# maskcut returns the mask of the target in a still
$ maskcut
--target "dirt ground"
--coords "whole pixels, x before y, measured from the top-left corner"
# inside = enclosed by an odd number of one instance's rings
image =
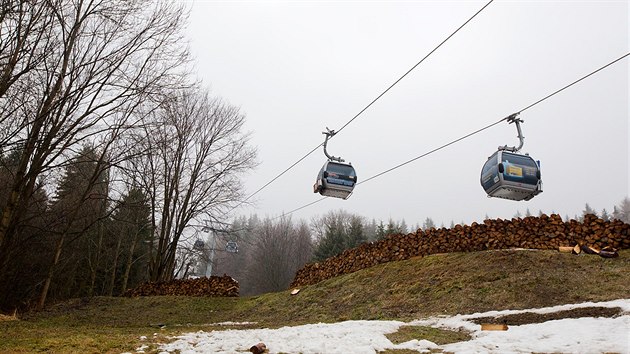
[[[612,318],[623,314],[623,310],[620,308],[594,307],[588,307],[584,308],[579,308],[575,309],[543,314],[528,312],[495,317],[482,317],[473,319],[473,322],[478,324],[487,323],[491,323],[513,325],[520,325],[538,323],[554,320],[574,318],[591,317],[597,317]]]

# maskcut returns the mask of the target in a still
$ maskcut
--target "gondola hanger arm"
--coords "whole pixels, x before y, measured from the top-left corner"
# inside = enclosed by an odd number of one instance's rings
[[[341,158],[332,156],[327,153],[327,145],[328,139],[335,135],[337,133],[333,130],[330,130],[327,126],[326,128],[327,132],[322,132],[322,134],[326,135],[325,141],[323,145],[324,151],[325,156],[332,161],[343,162],[345,161]]]
[[[524,137],[522,134],[520,123],[524,123],[524,121],[517,116],[521,113],[515,113],[507,117],[507,122],[510,124],[515,123],[516,125],[518,136],[520,143],[518,147],[515,146],[511,147],[506,146],[508,145],[502,146],[501,146],[497,149],[505,151],[515,152],[515,153],[521,150],[524,145]]]

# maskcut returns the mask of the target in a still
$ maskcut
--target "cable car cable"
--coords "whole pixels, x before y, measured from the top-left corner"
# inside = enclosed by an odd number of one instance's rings
[[[593,75],[599,72],[621,60],[630,55],[630,52],[622,56],[597,69],[586,75],[576,80],[560,89],[533,103],[522,109],[516,113],[510,115],[498,121],[450,142],[428,152],[416,157],[366,179],[361,182],[357,183],[357,185],[368,181],[399,168],[414,161],[438,151],[458,142],[492,127],[517,115],[526,110],[535,106],[540,103],[557,94]]]
[[[342,126],[340,129],[336,130],[335,134],[338,133],[350,124],[396,85],[401,81],[410,73],[449,40],[493,2],[495,0],[491,0],[487,3],[473,15],[461,25],[452,33],[406,72],[392,84],[374,99],[358,113]],[[228,213],[232,211],[253,197],[294,167],[321,147],[324,143],[321,143],[314,148],[275,177],[229,210]]]
[[[510,117],[506,117],[496,122],[486,126],[473,132],[459,138],[441,146],[423,154],[409,160],[377,174],[362,181],[357,183],[357,185],[367,182],[380,176],[397,169],[401,167],[417,160],[424,157],[434,153],[456,143],[490,128],[508,119]]]
[[[558,90],[539,100],[533,103],[517,112],[517,113],[521,113],[526,110],[540,103],[572,86],[589,77],[608,67],[625,58],[630,55],[630,51],[624,55],[609,63],[590,73],[571,83]]]
[[[310,203],[309,203],[297,208],[285,213],[282,213],[281,215],[271,219],[269,220],[275,220],[292,214],[293,213],[310,206],[314,204],[318,203],[328,198],[330,198],[326,196],[323,197]]]
[[[391,89],[401,81],[418,66],[422,63],[465,26],[494,1],[495,0],[491,0],[487,3],[479,10],[465,22],[452,33],[430,52],[406,72],[385,90],[351,119],[346,123],[342,127],[335,131],[335,134],[341,131],[352,122],[365,111],[369,108],[378,100],[383,96]]]
[[[419,159],[429,155],[479,133],[503,122],[526,110],[535,106],[540,103],[578,83],[629,56],[630,56],[630,51],[624,55],[599,68],[588,74],[576,80],[560,89],[529,105],[516,113],[510,115],[475,131],[461,137],[441,146],[407,161],[393,167],[357,183],[357,185],[361,184],[381,176]],[[289,215],[295,212],[321,201],[328,197],[324,197],[295,209],[289,212],[281,214],[284,216]]]
[[[313,153],[314,152],[318,150],[323,144],[324,143],[319,143],[321,144],[314,148],[305,155],[295,162],[282,172],[264,185],[257,190],[246,198],[240,202],[234,207],[227,212],[230,212],[235,209],[239,206],[241,205],[268,186],[279,178],[298,164]]]

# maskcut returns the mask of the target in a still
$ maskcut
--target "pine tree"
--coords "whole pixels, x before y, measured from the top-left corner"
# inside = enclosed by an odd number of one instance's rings
[[[426,230],[433,228],[435,228],[435,224],[433,220],[429,217],[427,217],[424,222],[423,225],[423,229]]]
[[[585,205],[585,209],[583,210],[582,215],[592,214],[597,216],[597,212],[592,208],[590,206],[587,202]]]
[[[367,242],[367,239],[364,233],[364,229],[361,217],[355,216],[350,217],[350,223],[347,234],[345,248],[347,249],[356,247],[363,243]]]
[[[611,217],[605,208],[604,208],[601,213],[601,219],[605,221],[610,221]]]
[[[56,195],[51,205],[51,211],[58,221],[53,230],[58,236],[55,255],[48,276],[42,289],[40,301],[41,306],[49,290],[64,297],[92,296],[95,288],[103,288],[106,281],[103,270],[105,266],[103,257],[106,246],[104,231],[105,214],[108,207],[108,198],[109,178],[106,170],[102,170],[103,161],[99,161],[99,155],[94,147],[85,145],[73,161],[66,166],[65,173],[58,186]],[[97,275],[101,276],[98,280]]]
[[[374,218],[373,218],[369,224],[364,225],[364,233],[367,240],[373,241],[377,239],[377,228],[378,226]]]
[[[407,234],[408,232],[408,227],[404,219],[403,218],[399,225],[399,232],[403,234]]]
[[[377,241],[378,240],[380,240],[384,238],[387,234],[383,223],[382,220],[381,220],[376,230]]]
[[[388,223],[387,225],[387,229],[385,230],[385,234],[388,235],[400,233],[400,230],[399,225],[390,218]]]
[[[153,233],[151,229],[151,209],[146,196],[140,189],[132,188],[122,199],[112,218],[112,228],[117,235],[113,235],[121,238],[122,244],[121,260],[118,273],[121,277],[119,282],[112,281],[110,285],[110,294],[114,292],[115,286],[119,286],[120,294],[129,288],[132,288],[148,280],[148,256],[150,244]]]
[[[333,216],[325,227],[324,235],[316,247],[314,253],[314,257],[317,262],[339,254],[346,249],[347,235],[345,227],[339,218]]]

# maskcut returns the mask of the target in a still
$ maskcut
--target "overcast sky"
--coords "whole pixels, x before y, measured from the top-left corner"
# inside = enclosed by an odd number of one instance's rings
[[[190,24],[187,30],[198,76],[217,95],[237,106],[247,115],[247,130],[252,133],[251,144],[258,148],[260,166],[244,178],[248,196],[322,142],[325,127],[337,130],[488,2],[484,1],[221,1],[197,0],[188,3],[191,9]],[[496,1],[329,142],[328,152],[352,162],[361,181],[519,111],[569,83],[629,52],[629,1]],[[518,145],[515,126],[504,123],[356,187],[349,200],[330,198],[292,214],[294,221],[341,209],[376,220],[403,219],[412,226],[430,216],[438,225],[483,220],[485,216],[507,218],[525,210],[573,216],[582,212],[586,203],[598,210],[610,210],[629,194],[629,66],[630,57],[522,113],[525,144],[522,151],[541,161],[543,192],[527,203],[488,198],[479,183],[481,167],[499,145]],[[321,148],[252,198],[254,206],[236,209],[237,214],[275,217],[321,198],[311,191],[316,175],[326,159]]]

